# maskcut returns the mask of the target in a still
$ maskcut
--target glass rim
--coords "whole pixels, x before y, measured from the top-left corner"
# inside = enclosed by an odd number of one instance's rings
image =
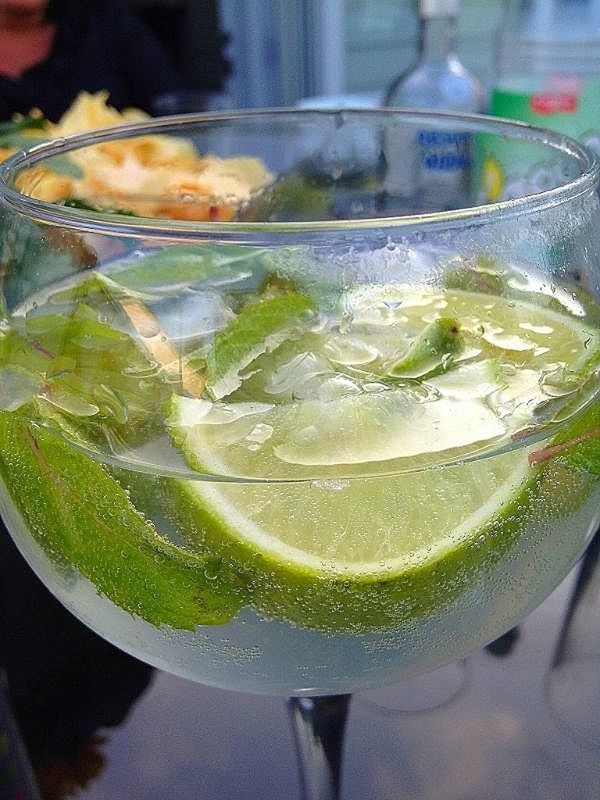
[[[268,235],[307,234],[411,228],[419,226],[451,228],[466,222],[489,221],[490,217],[508,217],[555,207],[600,186],[600,159],[591,149],[568,135],[510,119],[480,114],[469,114],[413,109],[375,108],[310,109],[304,108],[265,108],[182,114],[151,118],[45,140],[10,156],[0,166],[0,203],[37,221],[71,228],[82,232],[159,239],[175,238],[206,239],[217,235],[227,240]],[[496,135],[506,140],[536,143],[567,155],[580,164],[581,171],[577,176],[552,188],[514,198],[451,210],[393,216],[377,216],[344,219],[299,221],[204,221],[174,219],[163,217],[134,217],[123,214],[75,208],[36,199],[17,190],[12,182],[19,172],[52,157],[97,144],[133,136],[180,132],[188,126],[232,122],[306,119],[310,117],[349,120],[399,118],[447,123],[467,132]]]

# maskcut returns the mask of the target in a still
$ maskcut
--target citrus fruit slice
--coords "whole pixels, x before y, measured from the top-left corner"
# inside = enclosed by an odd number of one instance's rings
[[[232,478],[300,479],[365,477],[424,468],[471,458],[493,447],[512,447],[512,438],[526,428],[553,424],[570,402],[572,414],[589,390],[585,381],[593,373],[591,355],[599,349],[598,331],[577,318],[533,305],[488,295],[396,284],[361,287],[341,297],[339,316],[316,316],[306,296],[291,292],[250,304],[216,337],[208,357],[207,384],[216,403],[204,398],[181,399],[169,424],[175,442],[182,446],[197,471]]]
[[[493,580],[493,568],[523,536],[541,537],[552,520],[566,520],[584,502],[600,473],[598,444],[600,404],[596,403],[574,422],[572,435],[565,430],[555,448],[519,449],[465,463],[399,475],[343,480],[255,483],[170,479],[167,503],[191,550],[218,553],[247,587],[250,603],[268,617],[282,618],[300,626],[335,633],[360,633],[376,630],[388,630],[444,608],[478,581]],[[182,444],[189,462],[197,466],[199,454]]]
[[[560,512],[562,499],[556,489],[564,471],[572,499],[584,496],[589,474],[573,474],[561,464],[530,462],[527,446],[514,449],[516,432],[539,423],[540,409],[558,400],[575,415],[581,404],[574,401],[571,380],[598,348],[598,334],[582,320],[528,303],[464,292],[395,285],[360,288],[342,298],[347,332],[355,341],[342,358],[331,355],[331,340],[340,336],[339,322],[305,330],[276,349],[257,354],[240,393],[214,404],[205,399],[173,397],[168,425],[172,439],[203,480],[173,480],[173,513],[180,516],[191,547],[214,548],[245,573],[254,604],[268,615],[281,616],[300,625],[334,631],[360,631],[397,625],[447,604],[501,558],[519,536]],[[389,368],[422,347],[422,333],[434,331],[436,369],[423,380],[385,383]],[[450,369],[437,373],[444,356],[437,345],[455,323],[462,336],[460,348],[450,347]],[[570,372],[563,392],[545,394],[543,380],[562,369]],[[232,324],[229,345],[232,351],[238,337]],[[264,479],[253,482],[221,480],[226,477]],[[586,384],[587,375],[579,374],[576,389]],[[442,324],[442,337],[434,324],[439,319],[452,321]],[[244,393],[259,400],[243,401]],[[290,388],[290,370],[297,379]],[[365,364],[365,351],[374,353]]]
[[[247,576],[253,604],[270,616],[281,616],[300,625],[334,631],[360,631],[397,625],[443,604],[465,589],[472,575],[498,560],[522,529],[522,518],[537,492],[537,470],[529,466],[525,452],[516,450],[495,458],[391,477],[272,483],[237,483],[200,480],[172,480],[173,510],[192,547],[218,552]],[[190,450],[190,441],[178,438],[190,463],[197,466],[201,453]]]

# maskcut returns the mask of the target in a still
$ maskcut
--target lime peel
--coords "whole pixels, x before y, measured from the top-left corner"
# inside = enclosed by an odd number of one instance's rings
[[[215,336],[210,350],[207,355],[207,373],[206,380],[207,388],[213,398],[219,399],[235,391],[242,383],[240,372],[252,362],[258,355],[276,348],[301,328],[305,327],[314,306],[313,301],[306,295],[291,292],[281,295],[276,295],[244,307],[228,327]]]
[[[433,373],[446,370],[451,362],[453,356],[459,353],[463,347],[463,339],[460,333],[460,326],[456,319],[446,317],[440,317],[432,322],[426,327],[412,344],[406,354],[389,368],[388,374],[394,377],[415,378],[422,378]]]

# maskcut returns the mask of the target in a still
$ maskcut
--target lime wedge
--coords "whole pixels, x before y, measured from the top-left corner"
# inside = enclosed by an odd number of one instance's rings
[[[297,292],[280,295],[247,306],[215,339],[208,358],[207,383],[213,399],[179,399],[169,424],[173,440],[184,449],[190,462],[199,472],[235,478],[300,479],[365,477],[422,469],[476,456],[493,447],[507,447],[522,430],[549,422],[572,402],[571,413],[586,400],[586,380],[593,374],[593,358],[600,348],[599,332],[576,316],[488,295],[395,284],[384,286],[362,286],[340,297],[341,313],[306,322],[310,301]]]
[[[522,449],[467,463],[396,476],[359,479],[269,483],[239,483],[198,480],[170,480],[167,504],[178,521],[190,548],[217,552],[244,579],[252,605],[268,617],[282,618],[300,626],[331,632],[357,633],[389,629],[444,608],[477,581],[484,579],[522,536],[541,535],[551,520],[567,519],[587,497],[600,472],[599,434],[600,404],[595,404],[574,425],[572,434],[563,435],[556,451],[542,449],[534,454]],[[191,450],[188,439],[184,451],[191,464],[197,466],[203,454]]]

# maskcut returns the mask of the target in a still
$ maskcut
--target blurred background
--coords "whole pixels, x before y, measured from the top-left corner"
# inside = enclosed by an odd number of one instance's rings
[[[354,94],[381,95],[394,77],[408,68],[415,60],[418,44],[418,23],[413,0],[242,0],[129,0],[129,4],[142,16],[170,51],[181,70],[201,88],[212,88],[224,94],[219,102],[224,107],[258,107],[294,105],[303,98],[325,95]],[[494,41],[505,3],[500,0],[463,0],[459,19],[457,48],[462,62],[488,89],[491,83],[494,58]]]

